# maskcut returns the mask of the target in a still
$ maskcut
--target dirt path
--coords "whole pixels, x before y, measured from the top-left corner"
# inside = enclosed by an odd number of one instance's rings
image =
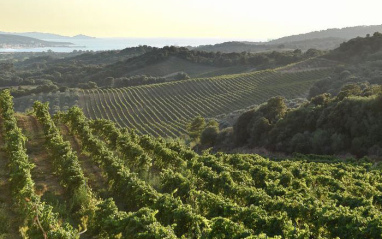
[[[22,130],[24,134],[29,138],[26,144],[28,156],[35,165],[35,167],[32,171],[32,179],[34,180],[35,184],[36,193],[43,197],[47,197],[50,199],[55,198],[58,200],[63,201],[64,190],[61,186],[59,182],[59,178],[54,172],[51,158],[49,156],[44,144],[45,142],[44,135],[42,127],[34,116],[21,115],[17,115],[18,125]]]
[[[73,150],[75,150],[85,176],[87,178],[87,182],[92,190],[100,196],[103,197],[109,197],[107,190],[108,186],[107,182],[105,178],[102,174],[102,170],[94,163],[87,153],[82,151],[81,143],[75,136],[71,135],[68,127],[63,124],[59,124],[59,128],[65,140],[69,141],[71,145]]]

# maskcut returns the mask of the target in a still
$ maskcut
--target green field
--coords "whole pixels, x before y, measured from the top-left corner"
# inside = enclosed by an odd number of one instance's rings
[[[248,107],[255,104],[261,104],[271,97],[280,95],[290,99],[306,96],[311,85],[316,81],[328,75],[330,71],[329,69],[282,73],[272,70],[210,78],[192,79],[185,81],[181,81],[152,85],[113,89],[84,90],[78,103],[84,111],[86,116],[92,119],[100,118],[112,120],[122,127],[128,127],[136,129],[140,134],[149,134],[155,136],[161,136],[176,137],[185,133],[185,126],[194,116],[212,117]]]
[[[26,238],[62,238],[336,238],[380,238],[382,234],[382,173],[379,165],[366,160],[352,161],[342,161],[331,157],[298,155],[294,158],[273,160],[256,155],[233,154],[229,155],[224,153],[199,155],[175,142],[168,142],[148,136],[140,136],[127,129],[121,129],[111,122],[103,120],[89,121],[79,108],[73,108],[52,118],[46,105],[37,102],[31,115],[14,114],[11,97],[7,91],[0,93],[0,139],[2,166],[0,173],[1,187],[0,217],[4,223],[0,226],[0,238],[19,238],[18,231]]]

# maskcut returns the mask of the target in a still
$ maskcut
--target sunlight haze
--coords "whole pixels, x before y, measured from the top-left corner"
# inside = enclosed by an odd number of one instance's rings
[[[379,10],[382,5],[379,1],[371,0],[362,1],[362,7],[358,1],[323,1],[310,3],[301,0],[283,1],[262,1],[240,0],[235,1],[199,0],[186,1],[172,0],[157,1],[153,0],[128,1],[118,0],[38,0],[31,1],[22,0],[0,0],[0,31],[25,32],[35,31],[46,32],[68,35],[84,34],[99,37],[209,37],[266,39],[324,29],[360,25],[374,25],[381,24]]]

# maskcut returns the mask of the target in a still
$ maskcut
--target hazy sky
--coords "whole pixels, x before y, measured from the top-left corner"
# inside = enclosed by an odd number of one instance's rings
[[[382,2],[377,0],[350,1],[340,0],[322,0],[318,1],[296,0],[231,0],[227,1],[223,0],[0,0],[0,31],[8,31],[17,32],[34,31],[47,32],[68,35],[84,34],[100,37],[209,37],[266,39],[330,28],[360,25],[377,25],[382,24],[382,18],[380,14]]]

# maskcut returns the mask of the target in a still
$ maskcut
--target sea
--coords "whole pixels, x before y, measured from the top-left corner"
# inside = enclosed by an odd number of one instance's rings
[[[65,42],[70,42],[74,44],[68,47],[55,47],[33,48],[22,48],[16,49],[6,48],[0,49],[0,52],[42,52],[46,51],[63,52],[69,52],[82,50],[83,51],[98,51],[117,50],[124,49],[130,47],[134,47],[142,45],[146,45],[154,47],[175,46],[190,46],[194,47],[202,45],[209,45],[221,43],[231,41],[246,41],[255,42],[264,41],[264,39],[254,39],[232,38],[103,38],[81,39],[62,39],[57,38],[53,39],[41,39],[46,41]]]

